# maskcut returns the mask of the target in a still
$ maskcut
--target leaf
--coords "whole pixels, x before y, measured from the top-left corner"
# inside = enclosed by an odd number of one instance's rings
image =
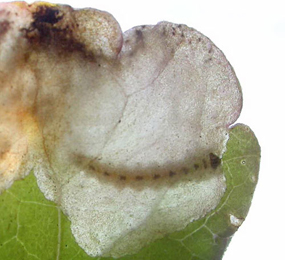
[[[21,2],[0,4],[0,92],[0,190],[7,189],[15,180],[25,176],[32,168],[38,184],[45,197],[58,205],[71,222],[71,230],[78,244],[89,256],[118,257],[136,253],[145,246],[176,231],[182,230],[190,223],[201,218],[217,207],[227,188],[221,163],[228,139],[229,128],[239,116],[242,105],[242,95],[238,80],[231,66],[221,51],[204,35],[192,28],[167,22],[152,25],[135,27],[123,34],[117,21],[108,13],[92,9],[75,10],[70,7],[39,2],[31,5]],[[233,214],[229,217],[234,225],[240,225],[241,220]]]
[[[257,140],[252,131],[246,125],[237,125],[231,129],[226,153],[223,158],[223,167],[226,178],[227,189],[218,206],[203,218],[190,224],[184,230],[174,233],[152,243],[144,248],[137,254],[120,258],[120,260],[140,260],[144,259],[155,260],[168,260],[179,259],[183,260],[206,259],[217,260],[221,259],[224,251],[230,241],[231,237],[241,224],[247,215],[258,178],[260,155],[260,148]],[[43,260],[56,259],[102,259],[89,257],[76,243],[70,231],[70,223],[55,203],[46,200],[38,188],[34,175],[30,174],[26,179],[15,182],[12,187],[0,196],[0,259],[39,259]]]

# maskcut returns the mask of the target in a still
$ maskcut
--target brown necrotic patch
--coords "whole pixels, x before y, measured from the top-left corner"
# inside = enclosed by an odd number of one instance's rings
[[[47,23],[52,25],[57,23],[63,18],[63,14],[57,9],[45,6],[39,6],[36,12],[34,13],[33,14],[33,20],[34,18],[33,25],[37,28],[40,24]]]
[[[53,7],[42,5],[38,6],[32,14],[33,20],[29,28],[23,28],[22,31],[30,43],[32,49],[39,49],[43,48],[55,51],[58,55],[65,54],[69,54],[73,52],[78,52],[84,54],[85,57],[94,59],[94,54],[86,50],[86,46],[78,40],[76,34],[79,25],[77,24],[75,19],[73,16],[73,10],[66,7]]]

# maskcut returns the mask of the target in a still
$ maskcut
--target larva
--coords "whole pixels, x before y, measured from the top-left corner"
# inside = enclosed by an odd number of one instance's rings
[[[196,161],[187,167],[184,166],[180,168],[176,169],[172,169],[161,171],[152,170],[152,172],[148,174],[145,174],[141,172],[138,174],[136,174],[136,171],[130,172],[119,171],[108,169],[108,167],[100,165],[101,164],[92,162],[88,164],[88,171],[89,173],[98,175],[101,178],[112,181],[130,182],[134,181],[138,182],[145,181],[149,182],[152,181],[156,181],[168,179],[176,179],[183,176],[188,175],[192,175],[198,172],[212,168],[210,169],[215,170],[221,165],[221,160],[218,156],[213,153],[209,153],[208,155],[202,159]]]

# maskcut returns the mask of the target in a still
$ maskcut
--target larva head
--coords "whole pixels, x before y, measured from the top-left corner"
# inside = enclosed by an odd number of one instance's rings
[[[1,95],[1,129],[11,129],[12,134],[0,132],[1,165],[10,165],[7,156],[1,156],[13,149],[19,151],[18,163],[34,167],[39,186],[47,198],[57,201],[70,218],[75,238],[88,254],[117,257],[137,251],[143,246],[164,235],[183,228],[193,220],[203,216],[217,205],[226,188],[220,164],[227,140],[228,128],[237,118],[241,109],[241,91],[235,73],[223,54],[209,39],[195,30],[186,26],[163,22],[156,25],[135,27],[122,35],[119,26],[112,16],[104,12],[92,9],[74,10],[70,7],[40,3],[29,5],[22,3],[0,4],[0,29]],[[1,168],[2,177],[7,173],[5,166]],[[12,174],[17,174],[21,171],[17,166]]]

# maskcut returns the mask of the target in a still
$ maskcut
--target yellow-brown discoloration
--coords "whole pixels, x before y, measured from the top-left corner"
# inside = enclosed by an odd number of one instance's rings
[[[2,120],[7,119],[0,123],[0,190],[9,187],[14,179],[18,179],[21,175],[19,169],[24,157],[26,156],[28,149],[28,142],[25,134],[23,130],[23,119],[21,116],[21,112],[17,114],[5,112],[5,116],[0,111],[0,115]]]

